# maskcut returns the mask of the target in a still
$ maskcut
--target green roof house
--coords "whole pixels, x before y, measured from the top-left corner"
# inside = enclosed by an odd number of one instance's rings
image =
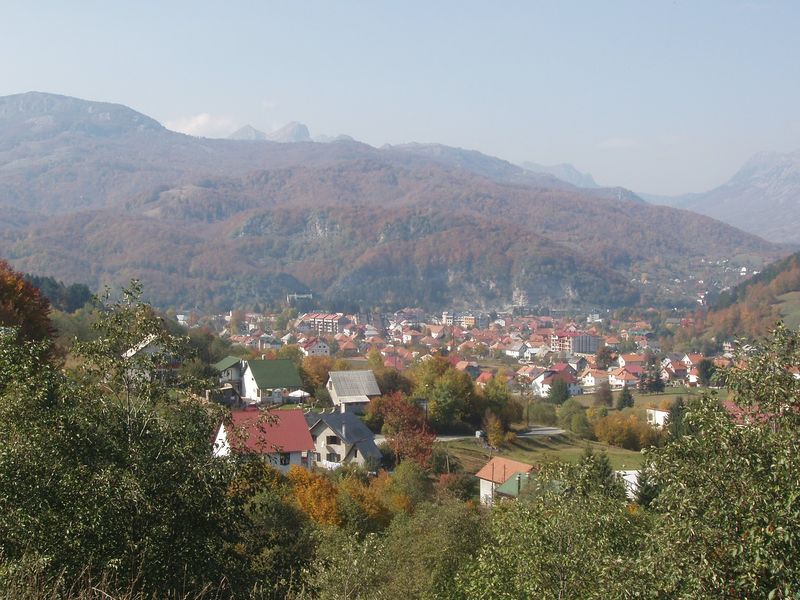
[[[297,366],[289,359],[276,359],[274,360],[252,360],[246,361],[242,378],[242,398],[249,403],[278,403],[283,402],[285,395],[302,387],[302,383]]]
[[[495,494],[498,495],[517,498],[530,484],[532,479],[530,473],[520,473],[518,472],[513,475],[504,483],[495,489]]]
[[[221,386],[229,385],[239,394],[241,394],[241,390],[243,362],[240,358],[232,356],[226,356],[212,367],[221,374],[219,380]]]

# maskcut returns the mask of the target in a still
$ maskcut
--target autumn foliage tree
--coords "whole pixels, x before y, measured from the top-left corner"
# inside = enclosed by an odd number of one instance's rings
[[[488,443],[495,448],[503,445],[505,438],[505,431],[499,418],[494,413],[487,409],[484,419],[483,426],[486,433]]]
[[[604,443],[615,446],[637,451],[643,448],[656,444],[658,440],[658,433],[648,424],[638,419],[635,415],[615,412],[597,420],[594,426],[594,433],[598,440]]]
[[[384,424],[383,430],[390,446],[399,461],[407,459],[415,462],[422,467],[427,469],[430,464],[435,436],[427,427],[424,412],[421,408],[398,392],[384,397],[381,408]]]
[[[287,478],[292,485],[292,493],[297,504],[304,513],[315,522],[324,525],[340,525],[341,521],[337,507],[336,499],[337,491],[333,482],[323,474],[312,472],[297,466],[292,466],[287,474]]]
[[[48,338],[52,335],[53,331],[49,317],[50,305],[37,288],[25,280],[22,274],[13,270],[7,262],[0,260],[0,326],[17,327],[21,340],[39,340]]]

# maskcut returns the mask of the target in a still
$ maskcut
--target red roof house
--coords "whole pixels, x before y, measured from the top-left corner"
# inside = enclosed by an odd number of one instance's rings
[[[283,410],[260,410],[252,407],[231,412],[231,418],[220,424],[214,442],[214,456],[223,457],[234,455],[253,455],[263,457],[281,471],[287,471],[291,465],[305,466],[303,454],[315,449],[302,409]]]

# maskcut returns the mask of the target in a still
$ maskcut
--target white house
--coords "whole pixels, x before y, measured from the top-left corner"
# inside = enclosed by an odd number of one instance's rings
[[[698,363],[702,361],[705,357],[701,354],[695,353],[684,354],[682,361],[686,366],[689,371],[692,367],[696,367]]]
[[[624,387],[635,388],[639,381],[639,378],[626,370],[623,366],[609,372],[608,381],[612,388],[618,390]]]
[[[575,377],[569,372],[564,371],[560,372],[551,370],[547,370],[534,378],[531,383],[531,388],[534,394],[541,396],[548,396],[553,383],[557,380],[563,380],[567,385],[570,395],[574,396],[582,394],[583,390]]]
[[[524,356],[526,352],[529,348],[525,342],[516,342],[509,345],[505,350],[506,355],[512,358],[518,359]]]
[[[220,374],[219,380],[221,385],[230,384],[236,391],[241,394],[242,372],[242,359],[232,356],[227,356],[213,366]]]
[[[330,350],[329,346],[325,340],[314,337],[302,341],[297,345],[304,356],[330,356]]]
[[[642,354],[620,354],[617,359],[618,364],[620,368],[631,365],[642,366],[646,363],[646,357]]]
[[[259,350],[279,350],[283,345],[281,341],[272,335],[266,333],[261,335],[258,339],[257,344]]]
[[[241,395],[248,403],[259,403],[263,402],[276,403],[282,402],[288,394],[301,388],[302,382],[297,367],[290,359],[276,359],[274,360],[252,360],[246,361],[242,377],[242,386]]]
[[[669,415],[669,411],[660,409],[648,408],[646,412],[647,414],[647,423],[654,427],[659,429],[663,428],[667,420]]]
[[[165,351],[156,334],[152,334],[144,339],[137,345],[124,352],[121,356],[127,364],[127,373],[129,377],[143,381],[162,380],[168,378],[181,367],[181,363]]]
[[[594,388],[604,381],[608,383],[609,375],[607,371],[586,368],[580,376],[581,385],[588,388]]]
[[[635,500],[639,488],[638,483],[639,470],[621,470],[615,471],[615,475],[620,478],[625,487],[626,493],[629,500]]]
[[[537,347],[532,346],[530,343],[526,343],[526,348],[521,358],[526,361],[543,360],[551,351],[548,345],[541,345]]]

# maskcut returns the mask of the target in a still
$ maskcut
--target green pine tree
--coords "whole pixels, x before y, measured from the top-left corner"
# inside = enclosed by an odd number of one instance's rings
[[[630,390],[627,386],[624,386],[621,393],[617,400],[616,408],[619,410],[622,410],[626,408],[630,408],[634,406],[634,399],[632,394]]]

